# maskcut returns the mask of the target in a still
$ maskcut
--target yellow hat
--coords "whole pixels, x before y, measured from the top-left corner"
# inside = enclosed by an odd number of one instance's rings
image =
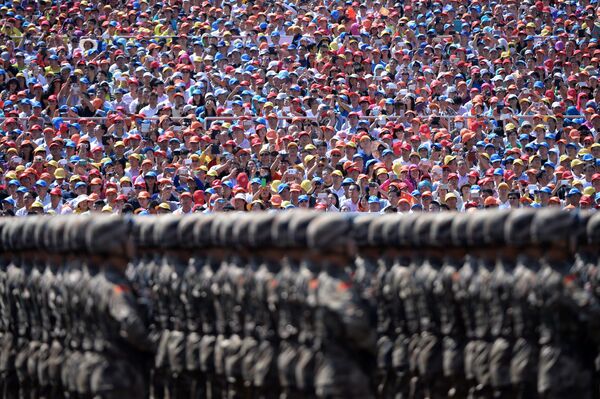
[[[55,167],[55,168],[58,167],[58,162],[55,160],[51,160],[47,162],[47,165]]]
[[[125,145],[123,141],[117,141],[114,146],[115,148],[118,147],[125,147]]]
[[[452,155],[446,155],[444,158],[444,164],[447,165],[451,162],[456,159],[456,156]]]
[[[382,175],[383,174],[388,174],[388,171],[384,168],[378,168],[376,172],[376,176]]]
[[[577,166],[583,165],[585,163],[582,160],[578,159],[573,159],[570,164],[571,168],[573,168]]]
[[[12,180],[17,178],[17,175],[15,171],[10,171],[6,173],[5,178],[7,180]]]
[[[591,196],[595,194],[595,189],[591,186],[587,186],[589,187],[584,188],[583,193],[584,195],[588,195]]]
[[[331,174],[332,176],[336,176],[343,177],[343,175],[341,171],[339,170],[334,170]]]
[[[54,173],[54,177],[57,179],[64,179],[66,176],[66,171],[62,168],[57,168]]]
[[[273,180],[270,186],[272,191],[276,193],[278,188],[281,183],[281,180]]]
[[[31,206],[31,208],[43,208],[43,204],[41,202],[37,201],[35,201]]]
[[[312,182],[308,180],[304,180],[300,185],[304,192],[307,193],[309,192],[312,186],[311,183]]]
[[[217,171],[213,169],[212,169],[207,172],[207,174],[208,176],[217,177],[218,175]]]
[[[169,205],[170,204],[168,204],[164,202],[160,203],[157,207],[158,208],[160,208],[164,210],[171,211],[171,209]]]
[[[312,155],[308,155],[306,156],[305,156],[304,160],[304,164],[306,164],[310,162],[316,158]]]
[[[81,177],[78,175],[73,175],[70,179],[69,181],[72,182],[77,181],[81,181]]]
[[[105,205],[102,209],[101,212],[104,213],[111,213],[113,212],[113,208],[109,205]]]
[[[509,189],[509,187],[507,183],[503,182],[498,185],[498,189]]]
[[[120,182],[121,184],[125,182],[131,183],[131,179],[127,176],[123,176],[120,180]]]
[[[566,162],[564,161],[569,161],[570,159],[570,157],[568,155],[564,154],[562,155],[561,155],[559,159],[559,163]]]
[[[447,193],[445,197],[445,202],[446,202],[450,199],[452,198],[457,199],[457,197],[454,193],[450,192],[451,193]]]
[[[309,144],[304,147],[305,152],[306,151],[311,150],[316,150],[316,148],[313,144]]]
[[[578,185],[582,186],[584,184],[579,180],[573,180],[572,185],[572,186],[576,186]]]
[[[517,164],[523,166],[524,164],[522,159],[518,158],[514,160],[513,165]]]

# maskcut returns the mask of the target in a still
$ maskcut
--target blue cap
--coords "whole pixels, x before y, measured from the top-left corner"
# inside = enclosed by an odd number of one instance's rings
[[[502,161],[502,158],[497,154],[493,154],[490,158],[491,163],[498,162]]]
[[[581,194],[580,190],[576,188],[572,188],[572,190],[571,188],[567,195],[568,197],[570,196],[577,195],[581,195]]]
[[[419,197],[421,196],[421,192],[419,190],[415,190],[411,192],[411,195],[414,197]]]
[[[368,198],[368,202],[369,204],[376,203],[380,203],[380,201],[378,197],[376,196],[371,196]]]
[[[348,185],[353,184],[355,183],[354,179],[350,178],[351,177],[347,177],[343,180],[342,185]]]
[[[157,178],[157,176],[156,172],[152,171],[150,171],[145,174],[144,178]]]
[[[556,169],[556,167],[554,163],[550,162],[547,162],[542,166],[546,167],[550,167],[554,169]]]
[[[17,205],[16,204],[13,198],[9,196],[9,197],[4,198],[3,201],[4,202],[5,202],[13,206]]]
[[[16,185],[18,187],[20,186],[20,182],[18,180],[14,179],[13,179],[8,182],[8,185]]]
[[[367,169],[372,165],[376,164],[378,161],[374,159],[370,159],[365,165],[366,170]],[[354,154],[357,155],[359,154]],[[360,155],[359,156],[360,158]]]
[[[503,176],[504,174],[504,170],[501,168],[497,168],[495,169],[493,174],[496,176]]]
[[[540,193],[545,193],[550,195],[552,194],[552,190],[548,187],[546,186],[539,190]]]
[[[75,189],[76,189],[80,187],[87,187],[86,183],[84,182],[79,182],[75,184]]]
[[[308,202],[309,200],[309,199],[308,195],[301,195],[298,197],[298,201],[301,202]]]
[[[18,193],[27,193],[28,191],[26,187],[22,186],[20,186],[17,190]]]
[[[38,186],[45,188],[47,187],[47,182],[41,179],[37,181],[36,181],[35,185]]]
[[[283,183],[279,185],[277,190],[279,195],[280,194],[286,189],[289,189],[289,185],[285,183]]]
[[[251,184],[261,184],[261,179],[256,177],[254,179],[253,177],[250,181]]]

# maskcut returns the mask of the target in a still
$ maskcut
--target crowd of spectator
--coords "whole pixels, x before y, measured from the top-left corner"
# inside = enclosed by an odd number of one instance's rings
[[[85,213],[97,212],[146,214],[269,210],[308,208],[337,212],[406,212],[524,207],[600,208],[600,8],[597,0],[445,0],[396,2],[389,0],[344,1],[338,0],[106,0],[100,1],[10,0],[0,3],[0,197],[4,215]]]

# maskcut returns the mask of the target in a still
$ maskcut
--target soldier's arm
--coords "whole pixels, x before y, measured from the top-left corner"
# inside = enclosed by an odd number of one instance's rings
[[[130,345],[141,351],[146,351],[151,350],[151,345],[148,330],[137,308],[135,299],[127,285],[115,285],[112,290],[109,308],[110,315],[117,323],[119,327],[119,335]]]

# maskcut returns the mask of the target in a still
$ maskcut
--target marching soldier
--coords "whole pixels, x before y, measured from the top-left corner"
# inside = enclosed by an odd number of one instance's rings
[[[321,267],[317,283],[316,295],[317,307],[316,319],[317,333],[317,345],[320,350],[320,358],[317,363],[316,380],[317,396],[323,398],[368,398],[373,397],[369,375],[375,361],[376,349],[376,335],[370,312],[374,311],[361,301],[360,295],[353,285],[349,270],[355,249],[349,235],[351,231],[351,220],[343,215],[325,215],[312,221],[307,231],[309,248]]]

